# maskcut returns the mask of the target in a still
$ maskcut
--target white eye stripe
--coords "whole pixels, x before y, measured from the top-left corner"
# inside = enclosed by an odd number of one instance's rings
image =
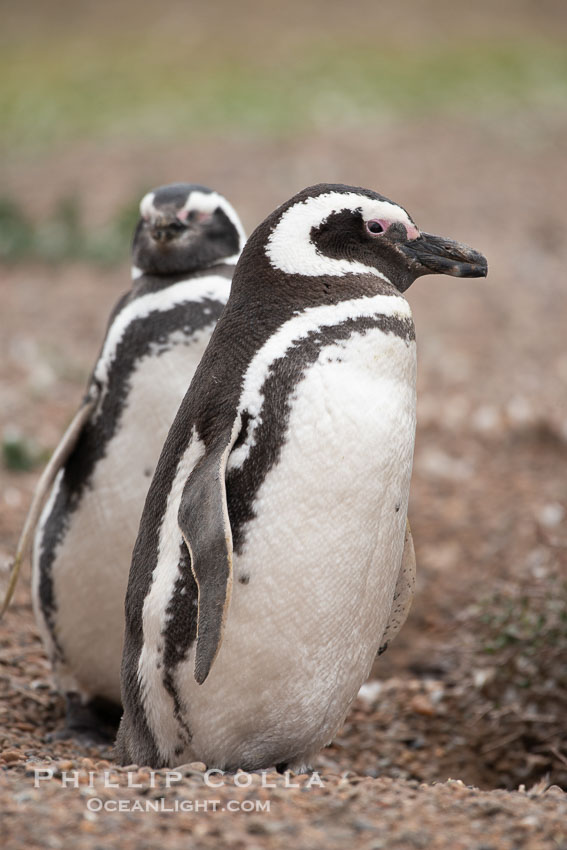
[[[347,274],[371,274],[383,278],[385,277],[374,267],[355,261],[327,257],[319,251],[310,239],[311,229],[318,226],[328,219],[330,215],[346,210],[360,211],[364,220],[377,219],[386,219],[392,223],[398,222],[404,225],[409,232],[417,232],[415,225],[404,210],[391,202],[378,200],[354,193],[329,192],[299,202],[284,212],[267,241],[266,253],[272,266],[289,274],[297,274],[309,276],[331,275],[340,276]]]
[[[155,208],[153,203],[155,198],[155,192],[148,192],[142,199],[140,203],[140,213],[143,218],[150,218],[152,214],[156,212]]]
[[[241,251],[246,240],[246,236],[239,217],[230,203],[221,195],[215,192],[205,193],[194,189],[190,194],[185,204],[182,209],[188,212],[195,211],[205,213],[213,214],[217,208],[221,208],[238,233],[240,245],[239,246]]]

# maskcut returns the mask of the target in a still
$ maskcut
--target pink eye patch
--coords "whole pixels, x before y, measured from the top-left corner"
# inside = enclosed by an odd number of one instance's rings
[[[199,222],[204,222],[208,221],[212,219],[212,214],[210,213],[193,210],[182,209],[177,212],[176,216],[180,221],[185,222],[190,218],[191,220]]]

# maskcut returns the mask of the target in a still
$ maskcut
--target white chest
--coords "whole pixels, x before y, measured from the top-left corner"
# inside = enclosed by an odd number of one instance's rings
[[[259,489],[253,507],[256,518],[247,526],[242,554],[234,556],[234,585],[223,644],[207,682],[198,687],[192,677],[193,651],[175,676],[188,705],[195,752],[206,761],[218,763],[221,745],[224,759],[246,760],[276,730],[282,742],[295,738],[317,748],[331,737],[368,672],[388,619],[402,554],[415,429],[415,344],[375,329],[324,348],[294,390],[286,436],[277,465],[271,469]],[[226,744],[232,728],[234,752]]]
[[[66,659],[56,670],[60,690],[78,691],[88,696],[101,695],[120,702],[120,665],[124,624],[123,608],[132,552],[147,491],[167,433],[208,341],[212,326],[188,338],[178,331],[169,339],[170,348],[157,356],[151,354],[141,358],[129,377],[128,393],[114,435],[107,444],[104,456],[98,461],[78,506],[69,516],[66,532],[57,546],[51,570],[57,615],[55,625],[57,639]],[[39,561],[43,524],[48,519],[52,506],[51,502],[46,505],[39,527],[34,558],[34,600],[38,621],[43,624],[43,616],[38,599]],[[44,625],[42,631],[47,645],[51,642],[49,631]]]

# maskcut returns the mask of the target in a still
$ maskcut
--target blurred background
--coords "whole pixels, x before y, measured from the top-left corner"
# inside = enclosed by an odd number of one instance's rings
[[[3,0],[0,63],[1,164],[0,223],[1,320],[0,361],[0,429],[2,456],[0,495],[0,557],[5,561],[13,550],[39,472],[79,402],[113,304],[129,284],[129,244],[141,196],[156,185],[179,180],[203,183],[223,192],[240,212],[248,232],[277,205],[305,186],[320,181],[369,186],[405,206],[421,228],[468,243],[489,257],[488,280],[419,279],[408,294],[416,321],[419,365],[418,429],[410,511],[419,568],[418,593],[407,627],[373,671],[383,684],[379,702],[356,711],[373,711],[373,730],[383,729],[381,773],[429,780],[453,775],[485,787],[515,786],[548,775],[559,784],[567,780],[567,754],[560,726],[567,710],[565,596],[567,480],[567,348],[567,239],[567,4],[561,0],[478,0],[474,4],[439,0],[270,2],[166,0],[158,5],[121,0]],[[2,636],[37,643],[24,579]],[[354,743],[347,762],[361,771],[376,769],[372,741],[361,748],[355,721],[343,738]],[[54,718],[55,696],[44,714],[33,717],[36,726]]]

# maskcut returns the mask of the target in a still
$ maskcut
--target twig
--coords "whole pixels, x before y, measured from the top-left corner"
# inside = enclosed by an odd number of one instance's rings
[[[566,766],[567,766],[567,758],[554,746],[550,745],[547,749],[560,761]]]

